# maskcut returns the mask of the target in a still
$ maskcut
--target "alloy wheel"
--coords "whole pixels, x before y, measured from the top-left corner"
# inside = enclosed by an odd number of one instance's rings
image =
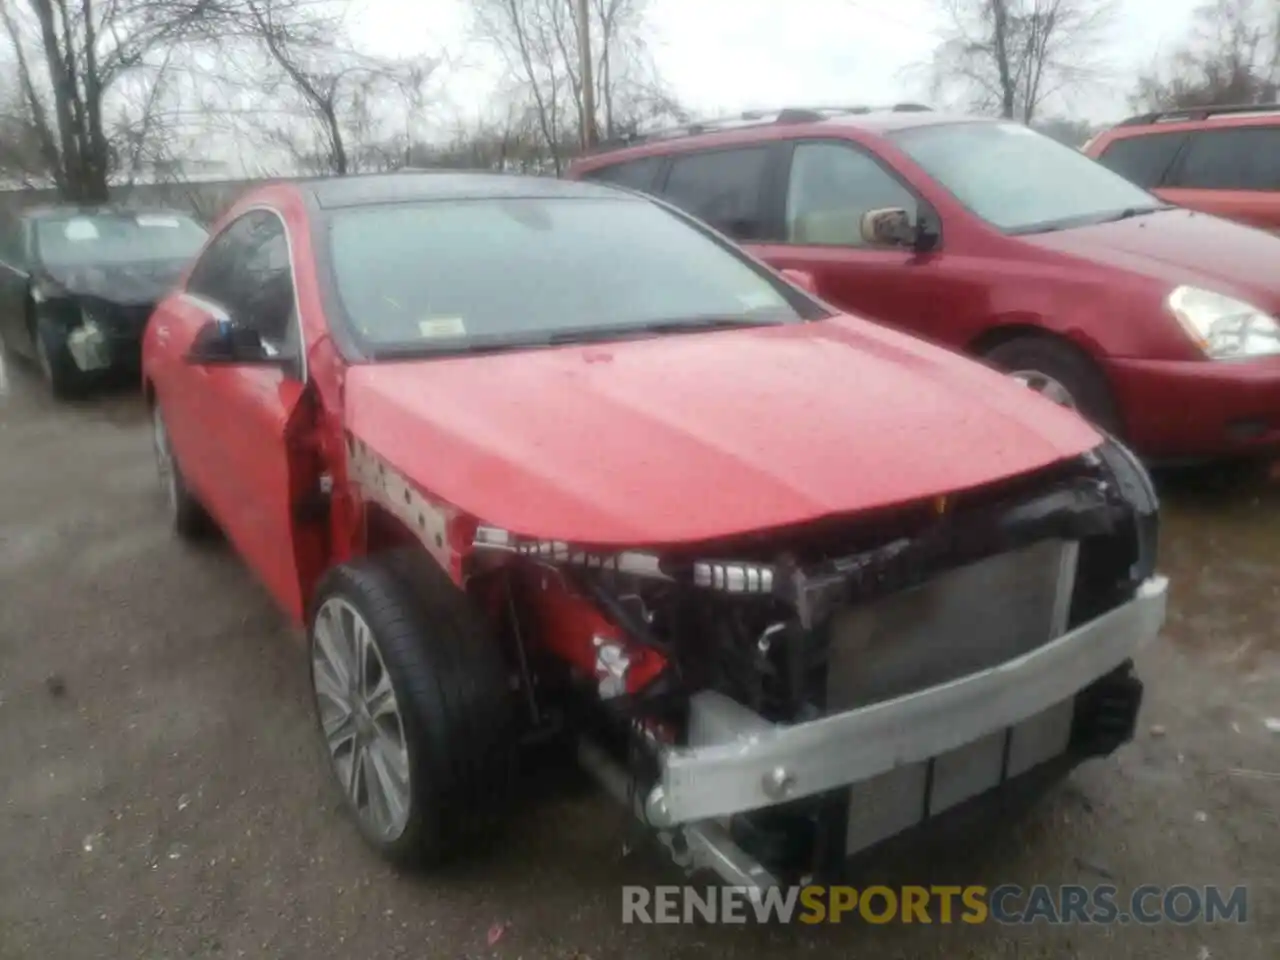
[[[320,607],[313,626],[311,646],[311,672],[320,725],[333,768],[356,815],[370,833],[382,840],[396,840],[404,830],[410,814],[411,792],[409,755],[404,725],[390,677],[369,625],[351,603],[333,596]]]
[[[177,477],[166,426],[158,404],[153,409],[153,444],[156,456],[158,476],[172,514],[176,516],[179,507],[178,496]]]
[[[1060,405],[1073,410],[1077,409],[1076,401],[1070,392],[1061,382],[1042,372],[1034,370],[1021,370],[1009,373],[1012,378],[1027,387]]]

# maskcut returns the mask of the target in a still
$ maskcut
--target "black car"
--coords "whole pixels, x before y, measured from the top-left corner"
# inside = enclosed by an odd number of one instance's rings
[[[8,353],[35,360],[56,396],[76,394],[97,375],[110,369],[138,369],[142,331],[155,303],[166,293],[207,239],[207,230],[187,214],[170,210],[134,210],[103,206],[32,208],[0,227],[0,340]]]

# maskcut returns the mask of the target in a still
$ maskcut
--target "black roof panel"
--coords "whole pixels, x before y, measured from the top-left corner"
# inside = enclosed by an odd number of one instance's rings
[[[396,173],[318,178],[298,182],[298,186],[310,194],[319,208],[330,209],[377,204],[456,199],[514,198],[556,198],[583,199],[607,197],[622,198],[631,194],[598,184],[527,175],[446,171],[401,171]]]

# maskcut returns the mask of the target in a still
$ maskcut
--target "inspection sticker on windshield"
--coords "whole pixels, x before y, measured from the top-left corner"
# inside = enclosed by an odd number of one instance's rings
[[[93,221],[88,219],[74,219],[67,221],[64,232],[66,239],[74,241],[89,240],[95,240],[99,238],[99,233]]]
[[[143,214],[136,217],[137,224],[141,227],[159,227],[176,229],[180,227],[180,221],[175,217]]]
[[[429,338],[465,336],[466,332],[464,320],[460,317],[438,317],[418,321],[418,326],[421,336]]]

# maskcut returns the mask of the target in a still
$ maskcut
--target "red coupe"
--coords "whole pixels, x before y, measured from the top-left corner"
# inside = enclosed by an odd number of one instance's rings
[[[658,834],[682,865],[710,867],[735,884],[762,885],[839,865],[847,856],[1004,785],[1047,781],[1131,738],[1142,691],[1131,658],[1163,620],[1166,582],[1154,572],[1158,509],[1147,474],[1129,451],[1076,416],[976,362],[831,309],[702,225],[661,202],[600,185],[506,176],[410,173],[272,185],[251,193],[225,216],[179,288],[160,304],[144,335],[144,383],[172,525],[185,537],[219,528],[306,633],[319,728],[352,815],[372,845],[393,861],[438,861],[499,814],[517,750],[559,738]]]

